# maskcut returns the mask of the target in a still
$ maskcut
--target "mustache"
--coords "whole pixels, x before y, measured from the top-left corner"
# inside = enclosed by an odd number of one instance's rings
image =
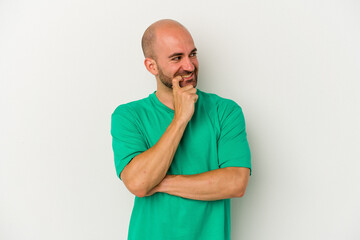
[[[197,68],[195,68],[194,71],[182,71],[176,72],[174,76],[179,76],[186,75],[194,73],[196,76],[197,72]]]

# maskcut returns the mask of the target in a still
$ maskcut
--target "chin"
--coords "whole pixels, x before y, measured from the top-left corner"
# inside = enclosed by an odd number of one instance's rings
[[[187,86],[188,85],[192,85],[195,89],[197,85],[197,81],[193,79],[193,80],[190,81],[180,82],[180,86],[183,87]]]

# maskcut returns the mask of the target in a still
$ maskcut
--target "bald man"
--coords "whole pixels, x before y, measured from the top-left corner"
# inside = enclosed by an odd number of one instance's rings
[[[133,240],[176,240],[230,240],[230,199],[242,197],[245,192],[251,172],[251,155],[246,135],[244,115],[240,106],[234,101],[197,89],[199,63],[197,57],[197,49],[189,31],[177,21],[165,19],[155,22],[146,29],[142,39],[142,46],[145,58],[144,62],[147,70],[155,77],[158,89],[145,98],[118,106],[112,115],[111,133],[113,137],[113,145],[115,164],[117,174],[129,191],[135,195],[135,200],[129,227],[128,239]]]

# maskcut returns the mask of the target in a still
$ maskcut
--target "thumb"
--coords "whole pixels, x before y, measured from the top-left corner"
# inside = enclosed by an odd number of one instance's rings
[[[183,80],[182,79],[182,77],[180,76],[176,76],[176,77],[172,79],[172,88],[175,89],[181,88],[179,84],[179,81]]]

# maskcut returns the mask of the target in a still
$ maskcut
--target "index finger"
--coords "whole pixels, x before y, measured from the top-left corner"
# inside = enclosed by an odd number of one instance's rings
[[[176,77],[172,79],[172,88],[175,89],[181,88],[179,84],[179,81],[183,80],[182,79],[182,77],[180,76],[176,76]]]

